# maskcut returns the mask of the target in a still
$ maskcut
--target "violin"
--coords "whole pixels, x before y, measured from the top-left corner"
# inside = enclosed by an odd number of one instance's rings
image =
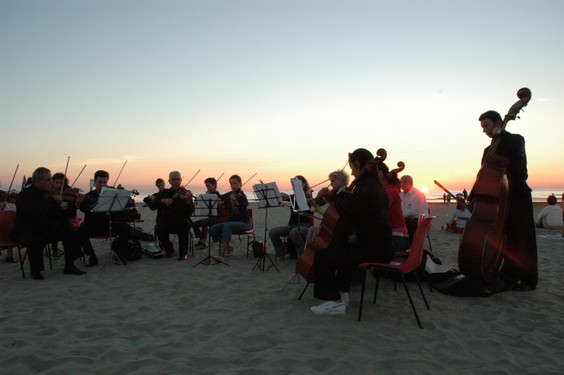
[[[460,243],[458,253],[458,260],[460,271],[465,275],[488,281],[492,281],[501,266],[502,256],[505,240],[505,228],[507,219],[509,190],[507,175],[507,169],[511,160],[497,153],[498,138],[494,136],[490,147],[485,157],[470,196],[472,216],[467,222]],[[527,105],[531,98],[531,91],[527,88],[522,88],[516,93],[519,99],[509,110],[503,121],[501,130],[504,130],[508,122],[517,118],[518,113]]]

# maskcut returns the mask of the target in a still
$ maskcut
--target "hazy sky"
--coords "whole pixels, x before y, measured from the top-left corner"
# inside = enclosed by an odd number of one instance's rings
[[[285,1],[55,0],[0,0],[0,123],[4,134],[1,153],[0,188],[6,190],[18,163],[17,185],[39,165],[63,172],[68,155],[71,159],[68,174],[71,181],[87,166],[76,185],[85,188],[96,169],[106,169],[114,180],[127,159],[119,182],[129,188],[142,188],[172,170],[181,170],[186,182],[200,169],[190,188],[199,191],[205,177],[238,174],[245,180],[257,173],[250,183],[276,181],[282,189],[289,189],[289,178],[301,173],[313,184],[325,179],[328,173],[345,165],[348,153],[357,148],[387,149],[389,167],[402,160],[417,186],[433,187],[433,178],[454,190],[472,186],[483,150],[489,143],[476,121],[480,113],[493,108],[503,115],[516,100],[517,89],[527,85],[534,95],[520,120],[508,123],[508,130],[526,136],[529,162],[529,183],[534,187],[564,187],[562,131],[564,112],[564,0],[459,0]]]

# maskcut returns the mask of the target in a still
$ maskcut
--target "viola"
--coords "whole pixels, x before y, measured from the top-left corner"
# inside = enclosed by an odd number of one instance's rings
[[[472,217],[467,221],[458,250],[458,260],[460,271],[465,275],[491,282],[501,267],[502,256],[505,240],[505,228],[508,210],[508,187],[507,170],[510,160],[506,157],[496,153],[498,142],[494,135],[490,148],[476,177],[476,181],[469,197],[472,213]],[[531,91],[527,88],[522,88],[517,93],[519,99],[509,110],[503,121],[501,129],[505,129],[508,122],[516,119],[518,114],[528,103],[531,97]]]

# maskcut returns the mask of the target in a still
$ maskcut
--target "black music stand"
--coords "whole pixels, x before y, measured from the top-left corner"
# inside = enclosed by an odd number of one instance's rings
[[[102,270],[111,263],[113,257],[120,265],[125,266],[131,270],[136,270],[130,266],[127,266],[127,262],[121,259],[113,249],[112,226],[112,221],[111,212],[124,211],[129,201],[132,192],[126,190],[120,189],[102,188],[102,190],[95,206],[92,210],[92,212],[102,212],[106,214],[108,219],[108,231],[110,240],[109,253],[105,263],[101,268]]]
[[[298,226],[300,223],[301,213],[310,211],[313,216],[313,213],[308,203],[303,189],[303,185],[300,179],[296,178],[293,178],[290,180],[294,191],[294,201],[291,200],[292,207],[291,208],[294,212],[298,213]],[[285,285],[282,290],[287,286],[291,284],[300,284],[300,276],[296,269],[295,273],[289,281]],[[301,250],[297,251],[298,259],[301,255]],[[304,245],[307,246],[307,244]]]
[[[217,195],[213,194],[204,194],[198,196],[196,200],[196,213],[199,213],[194,216],[206,216],[209,218],[216,216],[219,216],[217,209],[217,205],[218,199]],[[193,267],[193,268],[201,264],[208,265],[212,265],[211,260],[215,261],[214,265],[215,264],[221,263],[227,266],[231,266],[223,260],[213,257],[211,254],[212,241],[211,240],[211,226],[208,229],[208,256],[197,263]],[[199,212],[203,210],[207,210],[207,215],[203,215]]]
[[[279,272],[280,272],[275,263],[267,252],[266,244],[268,232],[268,207],[277,207],[281,205],[282,200],[278,189],[275,182],[271,182],[266,184],[262,183],[253,185],[253,191],[257,200],[259,205],[259,209],[264,208],[265,210],[264,241],[262,248],[261,254],[252,270],[253,271],[258,267],[259,270],[266,271],[273,267]],[[265,269],[267,257],[270,262],[270,266],[266,269]]]

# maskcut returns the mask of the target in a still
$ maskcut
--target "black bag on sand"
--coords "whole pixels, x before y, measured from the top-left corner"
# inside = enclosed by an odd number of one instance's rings
[[[259,258],[264,257],[263,244],[262,242],[259,242],[255,240],[255,241],[252,242],[252,246],[253,254],[255,258]]]
[[[116,237],[112,243],[112,249],[119,258],[125,265],[127,260],[137,260],[141,258],[142,254],[142,248],[138,240],[130,240],[120,237]]]
[[[141,241],[154,241],[154,237],[153,234],[145,232],[142,229],[138,228],[133,228],[130,234],[130,238]]]

